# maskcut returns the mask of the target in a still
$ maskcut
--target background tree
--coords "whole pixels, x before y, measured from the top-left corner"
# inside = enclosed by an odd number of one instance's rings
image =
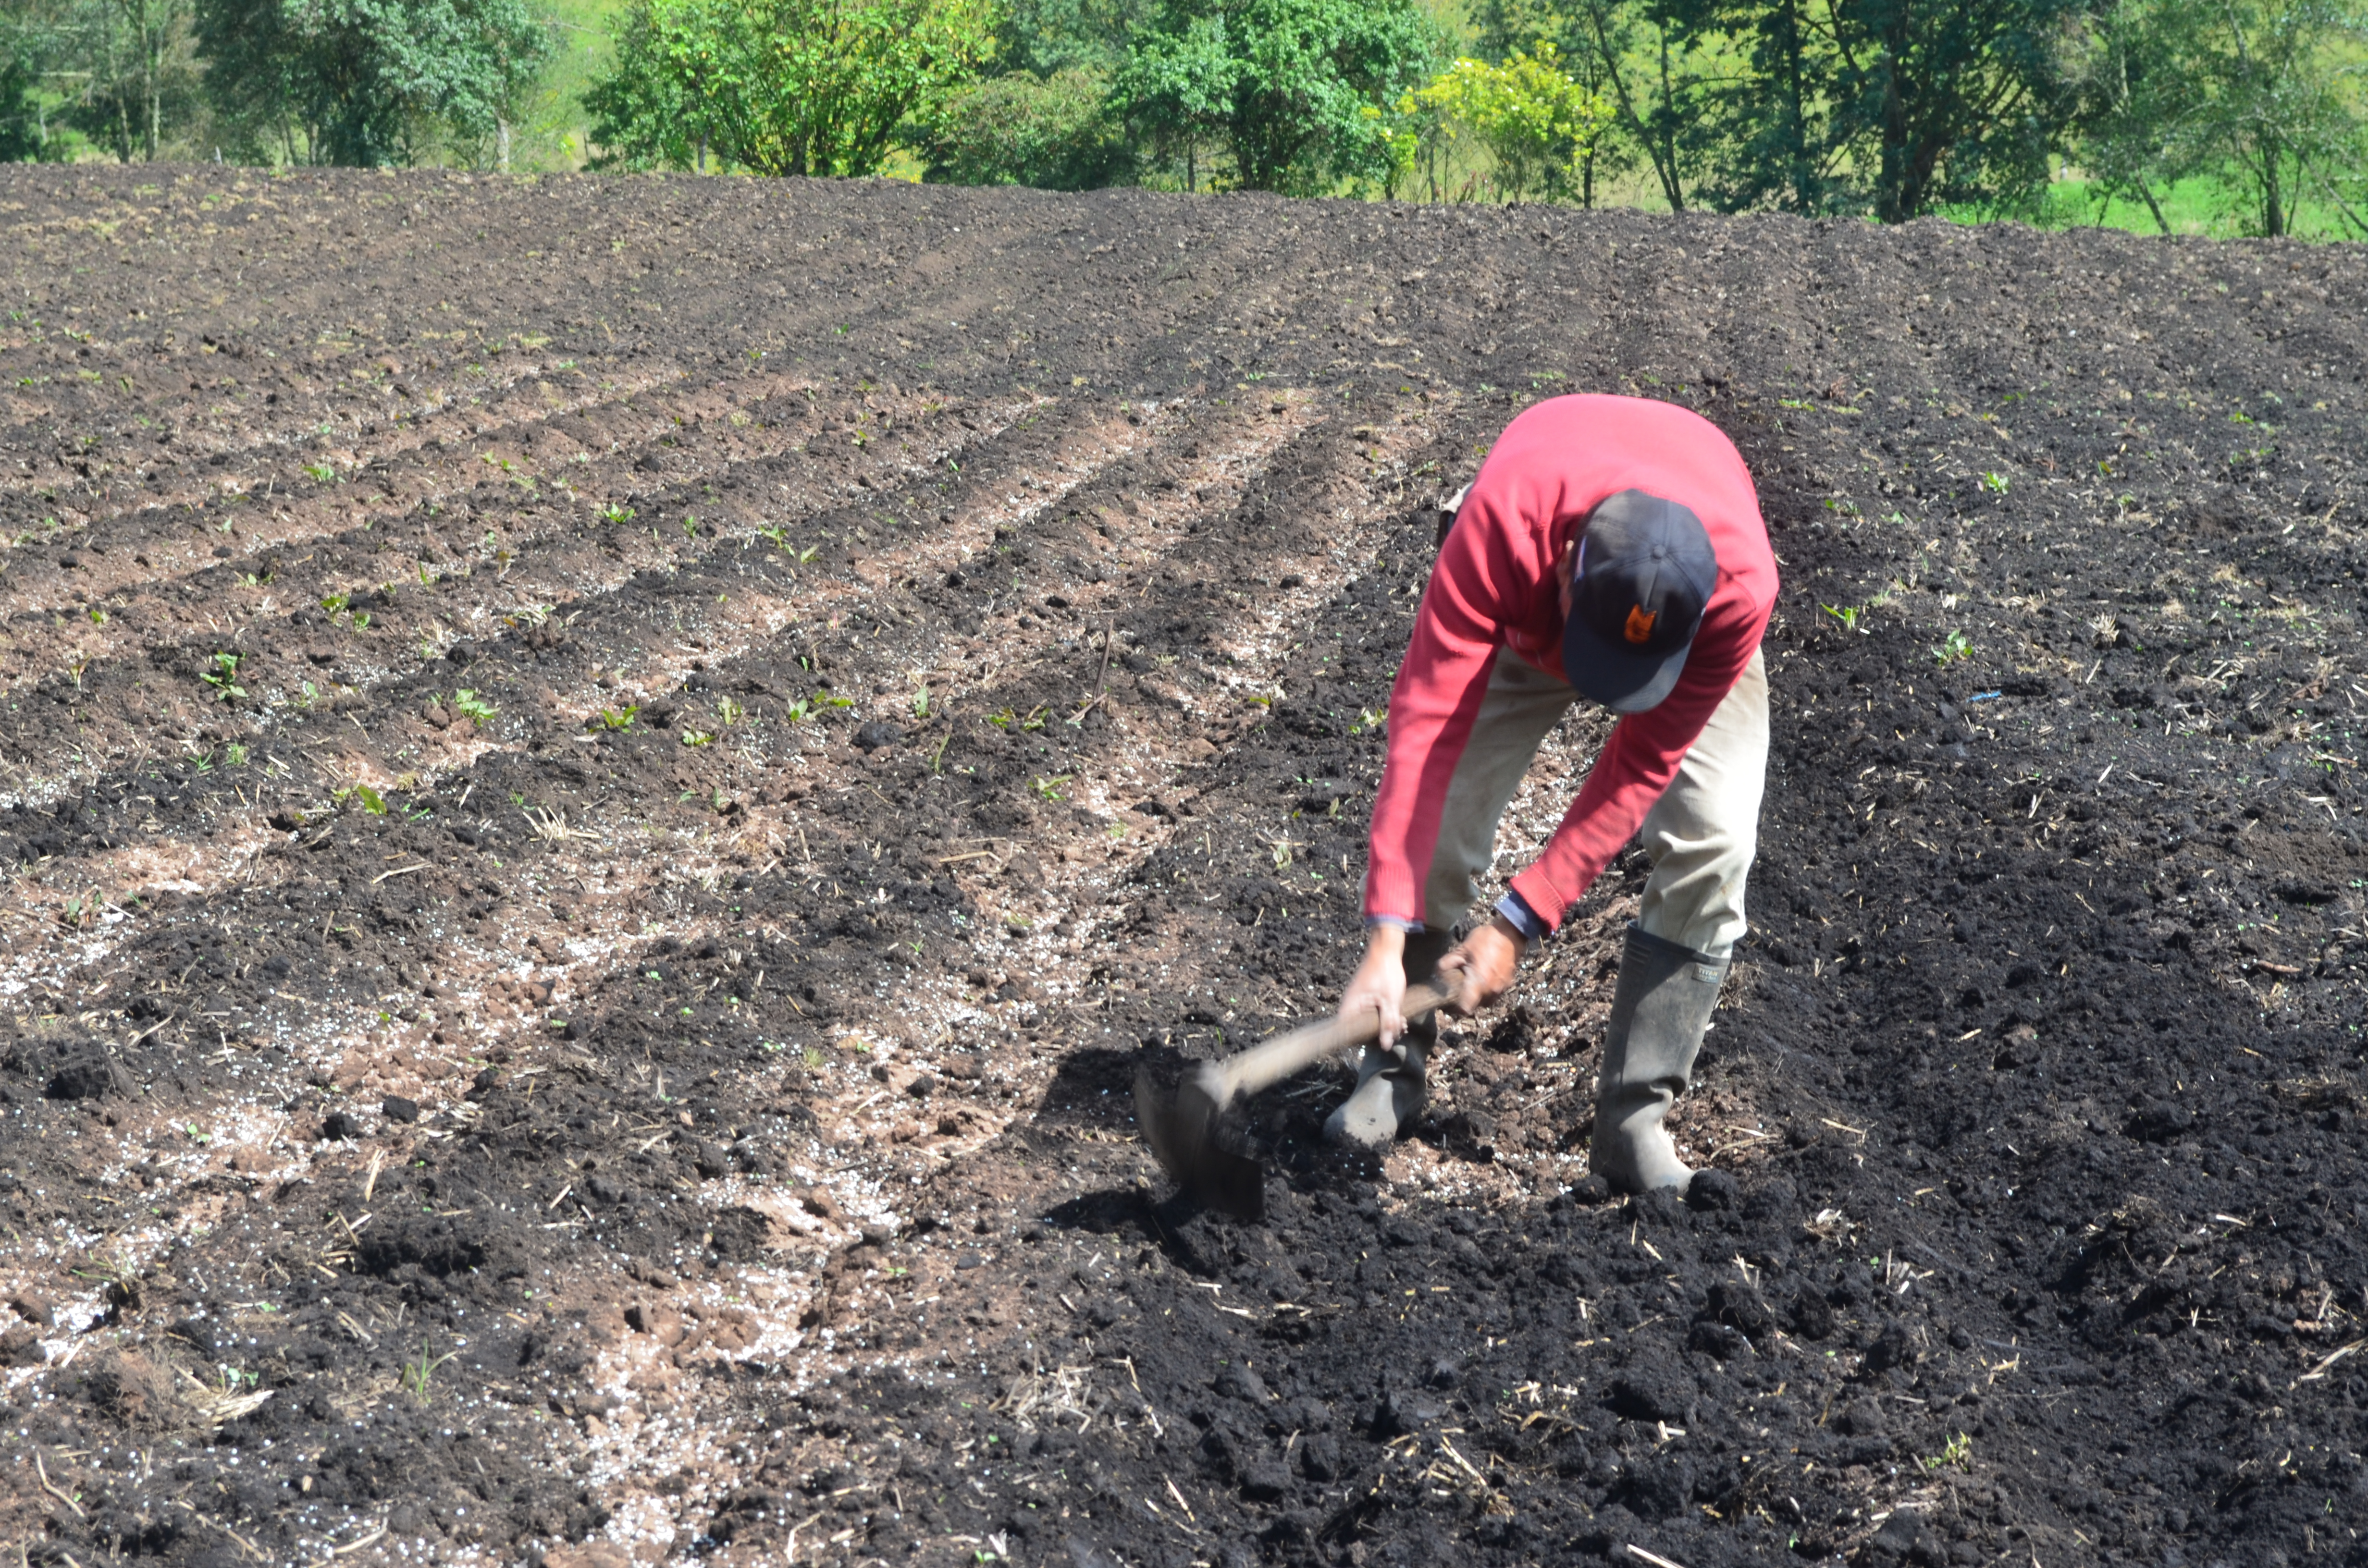
[[[597,141],[618,161],[641,166],[687,166],[709,146],[725,161],[759,174],[848,176],[876,173],[911,121],[914,135],[992,53],[996,14],[990,0],[635,0],[620,40],[616,69],[586,95]]]
[[[2362,44],[2368,44],[2368,14],[2358,5],[2331,0],[2227,0],[2180,34],[2195,47],[2176,63],[2197,100],[2186,117],[2192,131],[2173,143],[2220,153],[2235,170],[2247,196],[2248,228],[2264,236],[2289,234],[2297,208],[2305,192],[2324,193],[2367,236],[2360,213],[2345,197],[2338,182],[2359,176],[2368,154],[2359,88]]]
[[[1550,41],[1540,41],[1535,58],[1516,51],[1500,65],[1463,58],[1412,97],[1415,104],[1438,115],[1450,137],[1463,130],[1488,150],[1494,163],[1489,183],[1504,199],[1574,199],[1578,197],[1592,148],[1616,114],[1610,101],[1560,69],[1558,52]]]
[[[1713,107],[1710,129],[1716,146],[1704,199],[1725,211],[1768,207],[1802,213],[1862,210],[1867,204],[1852,162],[1853,137],[1861,128],[1836,111],[1835,97],[1839,56],[1832,6],[1814,0],[1708,0],[1694,11],[1702,26],[1725,41],[1729,68],[1707,94]]]
[[[1115,85],[1115,97],[1141,135],[1217,142],[1232,165],[1224,182],[1238,187],[1318,195],[1345,181],[1383,185],[1391,176],[1395,143],[1389,112],[1428,77],[1444,51],[1436,28],[1410,0],[1170,0],[1138,39]]]
[[[156,159],[168,133],[186,124],[197,106],[197,75],[192,53],[189,0],[88,0],[71,8],[67,27],[80,47],[75,52],[81,85],[66,115],[67,121],[124,162]]]
[[[1085,69],[1112,75],[1124,64],[1133,40],[1156,16],[1156,0],[1011,0],[997,21],[995,69],[999,74],[1027,73],[1046,80],[1065,70]]]
[[[2201,47],[2195,35],[2205,20],[2197,7],[2131,3],[2106,6],[2092,20],[2079,88],[2081,100],[2078,144],[2083,166],[2096,183],[2103,201],[2123,194],[2143,203],[2164,235],[2173,229],[2157,198],[2157,190],[2195,171],[2204,153],[2191,110],[2195,107],[2194,86],[2182,64]]]
[[[2173,230],[2157,195],[2180,180],[2201,176],[2227,182],[2229,209],[2240,230],[2266,235],[2291,233],[2301,201],[2311,200],[2330,210],[2337,226],[2368,238],[2368,217],[2357,197],[2368,175],[2368,7],[2358,0],[2227,0],[2206,7],[2151,0],[2122,0],[2097,12],[2089,28],[2078,152],[2102,197],[2123,193],[2142,202],[2165,234]]]
[[[1042,77],[1022,70],[962,87],[950,97],[918,141],[928,180],[976,185],[1018,184],[1050,189],[1081,190],[1121,183],[1133,175],[1136,160],[1127,128],[1110,105],[1110,74],[1098,68],[1072,65]]]
[[[51,47],[51,39],[28,8],[0,17],[0,162],[35,161],[42,156],[49,144],[40,93],[41,72]]]
[[[1580,171],[1585,200],[1592,200],[1594,177],[1607,152],[1622,169],[1640,160],[1649,164],[1664,201],[1674,210],[1684,210],[1712,142],[1709,129],[1725,41],[1709,24],[1710,12],[1695,0],[1482,0],[1474,14],[1483,52],[1499,61],[1552,43],[1566,71],[1585,88],[1606,98],[1614,108],[1613,134],[1598,138]]]
[[[2086,0],[1848,0],[1830,10],[1837,118],[1842,136],[1861,143],[1874,213],[1886,223],[1921,217],[1944,200],[2006,201],[2045,186],[2051,151],[2069,127],[2075,98],[2066,65],[2074,23]]]
[[[548,27],[520,0],[198,0],[197,25],[209,98],[227,124],[245,128],[251,148],[279,138],[290,162],[371,166],[412,163],[437,134],[479,141],[496,137],[552,51]]]

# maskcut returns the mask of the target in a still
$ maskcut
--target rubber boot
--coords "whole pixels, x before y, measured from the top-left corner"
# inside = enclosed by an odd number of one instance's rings
[[[1408,1024],[1396,1043],[1386,1051],[1370,1043],[1360,1050],[1356,1085],[1347,1100],[1333,1112],[1325,1124],[1325,1138],[1335,1145],[1360,1148],[1375,1154],[1384,1152],[1423,1107],[1427,1095],[1427,1059],[1439,1036],[1436,1012]],[[1452,947],[1452,933],[1427,929],[1407,933],[1404,952],[1404,969],[1410,984],[1432,978],[1438,963]]]
[[[1632,925],[1628,929],[1604,1046],[1588,1165],[1619,1191],[1640,1192],[1657,1187],[1687,1188],[1694,1174],[1679,1160],[1664,1122],[1675,1098],[1686,1090],[1728,963],[1651,935]]]

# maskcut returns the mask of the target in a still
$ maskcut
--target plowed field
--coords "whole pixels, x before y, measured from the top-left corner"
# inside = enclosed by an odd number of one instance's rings
[[[2368,259],[2361,249],[1952,228],[782,182],[11,168],[0,174],[0,1532],[32,1564],[464,1562],[1136,1564],[1319,1562],[2368,1562],[2368,1243],[2362,1240]],[[1244,1133],[1270,1157],[1268,1221],[1235,1226],[1175,1202],[1132,1130],[1134,1064],[1217,1052],[1326,1006],[1358,945],[1357,889],[1391,681],[1452,493],[1520,406],[1578,389],[1671,398],[1718,422],[1754,466],[1787,583],[1768,645],[1778,719],[1753,921],[1678,1134],[1706,1175],[1690,1202],[1612,1200],[1581,1177],[1598,1035],[1641,867],[1616,864],[1500,1013],[1455,1028],[1425,1124],[1377,1170],[1319,1147],[1336,1072],[1269,1096]],[[1554,737],[1504,829],[1508,869],[1550,831],[1604,733],[1582,714]]]

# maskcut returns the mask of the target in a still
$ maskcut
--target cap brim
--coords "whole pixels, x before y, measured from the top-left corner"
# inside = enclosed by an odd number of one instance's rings
[[[1577,693],[1619,714],[1644,712],[1659,705],[1670,693],[1682,673],[1692,640],[1667,653],[1643,653],[1615,643],[1593,631],[1576,614],[1565,620],[1563,653],[1565,675]]]

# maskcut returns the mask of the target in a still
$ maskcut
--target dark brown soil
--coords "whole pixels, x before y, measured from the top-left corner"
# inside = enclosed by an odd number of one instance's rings
[[[0,1084],[0,1528],[33,1562],[469,1560],[1115,1563],[1736,1562],[2368,1562],[2368,1260],[2362,1214],[2368,254],[2073,233],[782,182],[256,174],[211,169],[0,171],[10,318],[0,331],[0,847],[9,869]],[[1581,1178],[1595,1040],[1638,867],[1615,866],[1504,1014],[1463,1028],[1421,1133],[1379,1169],[1351,1168],[1314,1141],[1334,1076],[1271,1095],[1243,1134],[1272,1157],[1268,1222],[1235,1227],[1172,1201],[1131,1130],[1133,1065],[1238,1046],[1324,1005],[1349,965],[1382,710],[1448,493],[1520,406],[1572,389],[1669,397],[1717,420],[1752,462],[1788,579],[1769,643],[1779,723],[1749,938],[1680,1135],[1710,1167],[1690,1204],[1610,1201]],[[1512,858],[1548,830],[1602,731],[1582,715],[1554,739],[1507,830]]]

